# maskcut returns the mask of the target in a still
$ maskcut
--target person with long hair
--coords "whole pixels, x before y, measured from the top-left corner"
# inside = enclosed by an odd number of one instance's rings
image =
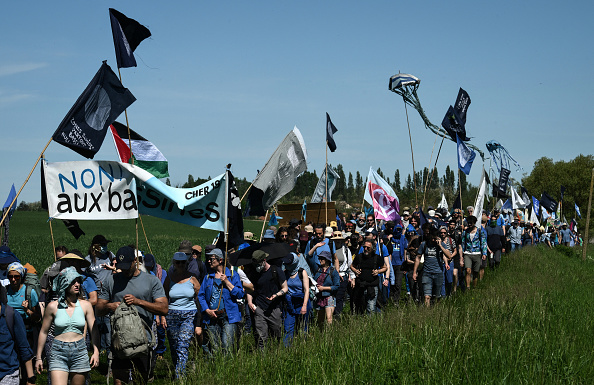
[[[198,308],[196,304],[196,297],[200,289],[200,284],[195,276],[187,271],[188,257],[184,252],[176,252],[173,257],[173,269],[166,278],[164,284],[164,289],[169,301],[169,311],[165,317],[161,316],[159,322],[166,329],[172,356],[173,364],[175,368],[176,377],[179,378],[184,375],[189,352],[189,346],[195,331],[194,328],[194,322],[195,318],[198,314]]]
[[[85,383],[86,376],[91,369],[97,367],[99,363],[99,352],[98,345],[99,337],[95,324],[95,318],[92,306],[88,301],[82,299],[81,289],[83,277],[71,266],[61,271],[54,280],[53,287],[54,292],[59,293],[58,300],[50,302],[46,308],[39,337],[35,367],[39,374],[43,369],[43,363],[41,356],[50,325],[54,323],[54,339],[51,351],[48,355],[48,367],[53,385],[59,385],[63,384],[80,385]],[[93,353],[89,361],[84,335],[90,330],[92,338]]]

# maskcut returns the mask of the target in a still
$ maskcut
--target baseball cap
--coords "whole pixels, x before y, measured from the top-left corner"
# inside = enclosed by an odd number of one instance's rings
[[[116,254],[116,258],[115,259],[117,263],[117,268],[123,270],[128,270],[136,259],[135,250],[131,247],[126,246],[119,248]]]

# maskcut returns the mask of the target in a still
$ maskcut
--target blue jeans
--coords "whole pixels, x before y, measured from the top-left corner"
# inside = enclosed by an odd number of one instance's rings
[[[516,250],[516,249],[518,250],[522,248],[522,244],[511,243],[511,250],[512,252]]]
[[[210,354],[214,354],[221,352],[225,354],[230,353],[235,344],[236,330],[236,324],[232,323],[229,323],[228,318],[225,316],[215,320],[211,319],[209,324],[206,325],[206,331],[207,331],[210,344]]]
[[[307,334],[310,314],[311,312],[311,302],[308,302],[307,314],[293,314],[285,309],[284,314],[284,343],[285,347],[289,347],[295,333],[301,328]]]

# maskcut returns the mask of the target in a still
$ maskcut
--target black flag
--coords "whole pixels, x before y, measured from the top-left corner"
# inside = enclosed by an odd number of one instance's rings
[[[150,31],[135,20],[131,19],[114,9],[110,8],[109,11],[111,25],[118,68],[136,67],[137,65],[133,53],[139,44],[145,39],[151,36]]]
[[[556,212],[558,204],[552,197],[545,192],[543,192],[541,196],[540,203],[541,207],[545,207],[550,213]]]
[[[85,235],[85,233],[80,227],[77,220],[71,220],[63,219],[62,221],[67,228],[70,232],[75,238],[77,240],[81,237],[79,236]]]
[[[456,135],[460,137],[460,140],[465,141],[471,140],[466,135],[465,124],[454,108],[450,106],[442,122],[442,126],[448,133],[451,137],[452,141],[457,142]]]
[[[108,128],[124,110],[136,100],[130,91],[123,86],[113,71],[104,61],[101,67],[89,84],[65,117],[53,135],[52,139],[87,158],[92,159],[102,144]]]
[[[560,191],[561,195],[560,193],[561,199],[560,197],[561,203],[564,199],[564,196],[565,188],[562,184],[560,187]]]
[[[326,113],[327,118],[326,137],[327,143],[329,148],[331,152],[335,152],[337,148],[336,144],[333,137],[334,133],[338,131],[337,129],[332,122],[330,118],[328,113]]]
[[[229,178],[228,205],[228,243],[230,247],[235,247],[245,242],[244,241],[243,232],[244,232],[243,225],[243,218],[241,208],[241,200],[233,176],[229,170],[228,174]]]
[[[460,87],[459,91],[454,108],[464,126],[466,123],[466,116],[468,108],[471,102],[471,100],[467,92]]]

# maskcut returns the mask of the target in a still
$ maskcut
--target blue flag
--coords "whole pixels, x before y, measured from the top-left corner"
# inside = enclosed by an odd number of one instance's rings
[[[366,217],[372,215],[372,216],[374,215],[374,211],[372,206],[368,207],[370,208],[365,208],[364,211],[365,211],[365,215]]]
[[[510,200],[508,198],[505,203],[503,205],[501,209],[503,210],[501,211],[506,210],[512,210],[512,205]]]
[[[460,170],[461,170],[467,175],[469,175],[472,165],[476,155],[475,151],[468,148],[464,142],[460,140],[459,136],[456,137],[457,141],[458,165]]]
[[[533,196],[532,197],[533,205],[533,209],[537,217],[538,216],[540,215],[540,201]]]
[[[273,212],[270,217],[269,224],[269,226],[276,226],[278,225],[278,221],[275,212]]]
[[[13,184],[7,199],[4,205],[3,206],[3,211],[7,209],[15,198],[16,196],[16,192],[14,184]],[[11,209],[8,215],[9,219],[11,217],[15,210],[18,202],[15,199],[15,203],[13,204]]]
[[[305,197],[304,200],[302,207],[302,214],[304,224],[306,222],[306,218],[307,204]]]
[[[577,204],[578,203],[574,203],[576,212],[579,218],[581,219],[581,213],[579,208]],[[14,184],[13,187],[14,189]]]

